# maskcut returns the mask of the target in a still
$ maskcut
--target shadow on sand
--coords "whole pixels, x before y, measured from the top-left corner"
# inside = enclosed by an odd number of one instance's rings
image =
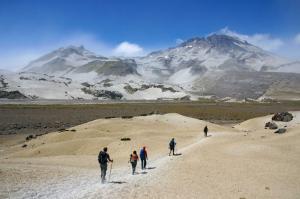
[[[148,173],[145,171],[141,171],[143,172],[135,172],[135,175],[146,174]]]
[[[147,169],[149,170],[156,169],[156,167],[148,167]]]
[[[183,154],[181,153],[176,153],[172,156],[181,156]]]
[[[111,181],[108,183],[115,184],[123,184],[128,182],[122,181]]]

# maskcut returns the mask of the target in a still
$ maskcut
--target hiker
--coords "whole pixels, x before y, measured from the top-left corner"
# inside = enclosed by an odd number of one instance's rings
[[[169,156],[171,155],[171,151],[174,156],[175,154],[175,149],[176,143],[174,138],[172,138],[169,144],[169,150],[170,148]]]
[[[101,150],[98,156],[98,161],[100,165],[101,173],[101,182],[104,183],[105,181],[106,174],[108,161],[111,162],[113,162],[112,158],[111,160],[109,154],[107,152],[107,147],[104,147],[102,152]]]
[[[204,136],[207,137],[208,129],[207,125],[205,126],[203,132],[204,130]]]
[[[136,168],[137,164],[137,162],[139,159],[139,158],[136,151],[132,151],[134,152],[130,155],[130,160],[129,160],[132,166],[132,175],[136,174],[135,173]]]
[[[145,160],[148,160],[147,151],[146,152],[146,147],[145,146],[140,150],[140,154],[141,166],[142,170],[145,169],[146,169],[146,165],[147,161]]]

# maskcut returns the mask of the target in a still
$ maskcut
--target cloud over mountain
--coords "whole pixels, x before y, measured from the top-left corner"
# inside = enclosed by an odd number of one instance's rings
[[[117,56],[126,56],[124,57],[137,56],[142,55],[144,53],[144,49],[140,46],[137,44],[132,43],[125,41],[121,43],[113,50],[113,54]]]
[[[270,35],[271,34],[265,33],[258,33],[251,35],[242,34],[235,31],[231,30],[227,27],[224,28],[217,32],[219,33],[239,38],[253,44],[264,49],[265,50],[272,51],[277,50],[284,45],[284,42],[279,38],[275,38]]]

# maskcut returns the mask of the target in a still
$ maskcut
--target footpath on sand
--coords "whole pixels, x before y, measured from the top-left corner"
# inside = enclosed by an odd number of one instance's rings
[[[164,154],[154,160],[150,160],[146,170],[141,170],[138,164],[138,170],[136,175],[131,175],[130,172],[131,171],[130,166],[117,170],[113,170],[110,181],[103,185],[98,183],[92,188],[88,186],[90,190],[84,193],[84,190],[80,195],[84,197],[94,197],[98,196],[109,197],[113,198],[122,195],[125,197],[132,196],[131,191],[132,193],[135,187],[144,186],[148,186],[153,183],[159,183],[159,178],[163,177],[165,172],[172,168],[172,164],[176,164],[176,161],[179,161],[179,159],[183,158],[184,154],[192,150],[196,147],[205,142],[209,140],[209,138],[202,138],[202,136],[199,136],[199,140],[192,144],[176,151],[175,156],[168,156],[168,151]],[[222,134],[219,133],[213,137],[218,136]],[[151,193],[151,195],[155,195],[155,193]]]
[[[124,194],[131,192],[134,187],[141,186],[146,186],[154,180],[157,181],[175,162],[183,156],[196,146],[210,139],[199,136],[199,140],[196,142],[177,151],[175,156],[168,156],[168,150],[162,155],[154,160],[149,160],[146,170],[141,170],[139,163],[137,167],[137,174],[132,176],[131,172],[130,163],[127,167],[117,168],[118,169],[112,168],[111,176],[109,176],[110,168],[110,164],[108,169],[107,178],[108,182],[105,184],[101,184],[100,177],[100,169],[88,169],[62,166],[60,167],[54,166],[23,164],[13,164],[5,163],[1,165],[1,170],[5,171],[5,167],[15,171],[10,173],[14,179],[13,183],[5,182],[5,186],[3,191],[8,192],[8,198],[96,198],[119,197]],[[26,178],[18,177],[20,176],[29,175]],[[220,135],[219,133],[214,135],[214,137]],[[51,178],[49,178],[49,171],[51,174]]]

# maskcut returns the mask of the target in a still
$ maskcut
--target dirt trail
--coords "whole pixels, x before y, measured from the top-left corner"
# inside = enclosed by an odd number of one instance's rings
[[[274,134],[272,130],[265,129],[264,124],[271,116],[267,116],[253,119],[232,127],[225,127],[181,116],[177,114],[169,114],[161,116],[152,116],[135,118],[127,120],[114,119],[110,120],[97,120],[75,127],[76,131],[69,134],[54,133],[28,143],[33,147],[22,151],[11,149],[6,151],[8,154],[0,159],[0,177],[6,181],[1,181],[0,198],[142,198],[282,198],[297,198],[300,194],[300,159],[300,112],[294,112],[294,120],[289,123],[279,123],[279,126],[287,126],[287,133],[280,135]],[[132,143],[119,143],[120,135],[133,138],[135,144],[134,149],[148,142],[150,157],[147,170],[141,171],[138,163],[138,175],[131,176],[131,169],[128,160],[128,151],[132,151]],[[109,152],[115,161],[111,177],[111,183],[100,184],[100,172],[93,153],[98,153],[98,144],[103,145],[107,143],[110,150]],[[168,156],[166,144],[171,137],[175,137],[177,142],[177,156]],[[209,137],[205,138],[199,130],[208,124],[209,130]],[[74,142],[79,149],[73,154],[72,150],[67,154],[63,149],[74,146]],[[89,146],[82,148],[85,142],[95,139],[95,147],[91,141]],[[43,153],[44,146],[50,153]],[[105,133],[110,126],[110,134]],[[65,155],[58,156],[59,152]],[[38,144],[46,142],[43,146]]]

